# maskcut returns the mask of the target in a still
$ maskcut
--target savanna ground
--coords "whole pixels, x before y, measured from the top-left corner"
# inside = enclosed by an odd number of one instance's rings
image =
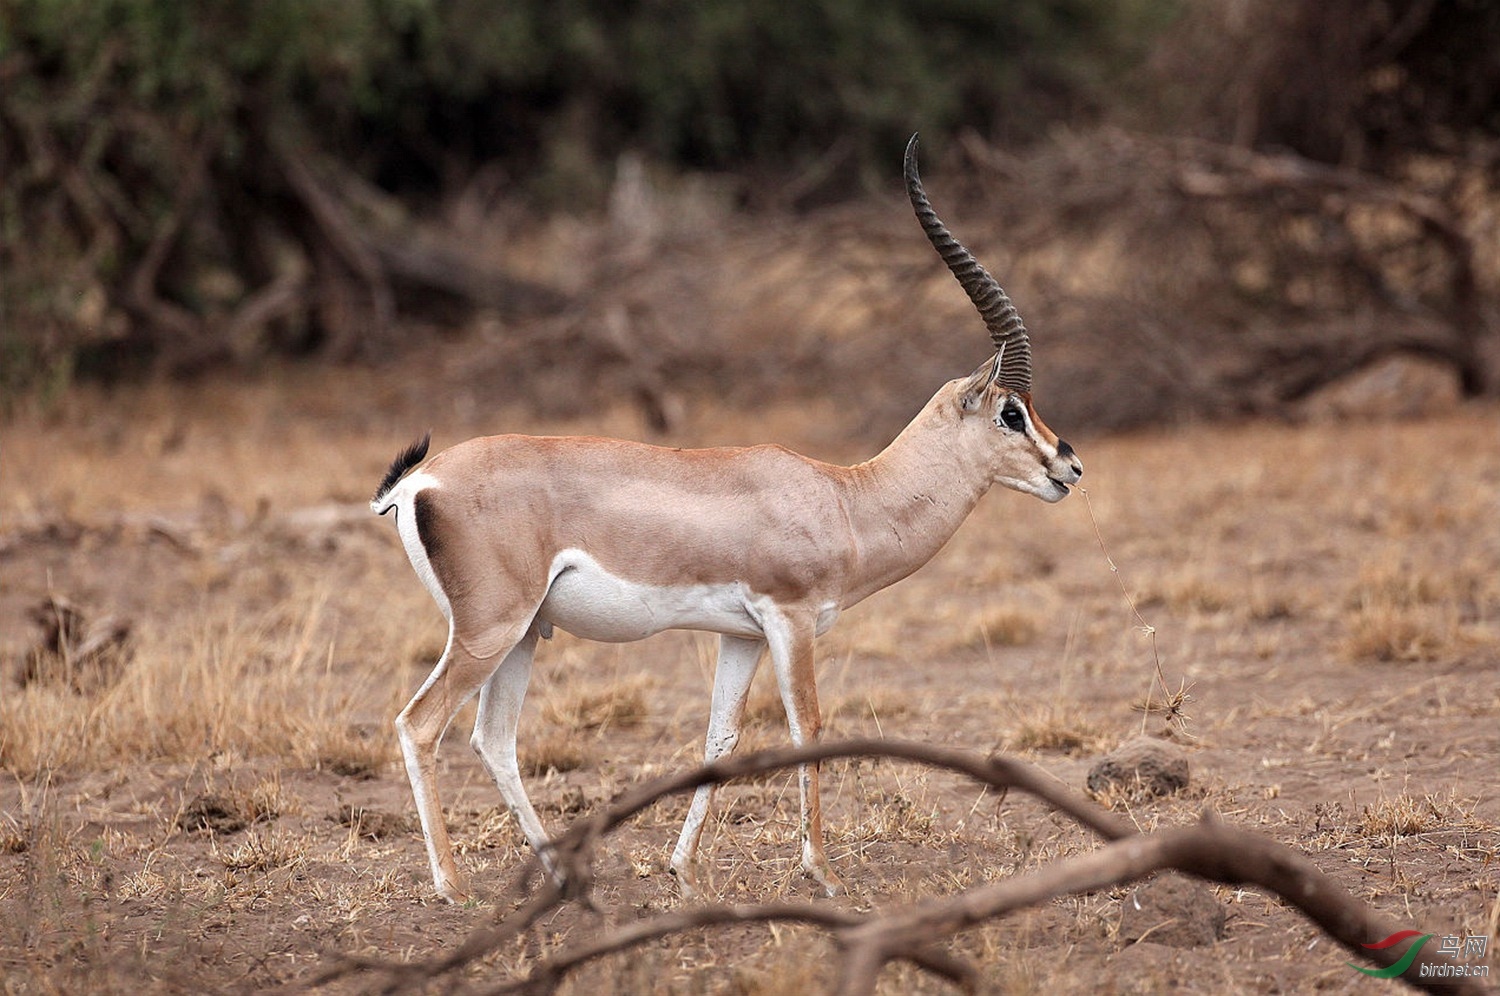
[[[390,524],[367,513],[368,495],[395,451],[431,425],[439,448],[478,431],[645,432],[628,409],[548,422],[482,405],[441,381],[450,354],[383,370],[273,370],[250,380],[83,391],[9,418],[0,450],[0,975],[5,993],[252,990],[306,982],[341,953],[418,960],[449,948],[511,906],[506,890],[525,851],[498,794],[465,744],[472,708],[459,715],[443,753],[441,789],[462,860],[481,898],[465,909],[436,901],[390,721],[442,650],[443,619],[408,567]],[[1121,594],[1121,579],[1154,629],[1167,682],[1187,681],[1192,787],[1180,795],[1125,807],[1142,829],[1192,822],[1204,808],[1303,852],[1351,893],[1422,932],[1492,937],[1500,914],[1500,414],[1491,404],[1422,419],[1179,428],[1089,439],[1056,424],[1078,448],[1097,525],[1121,574],[1111,574],[1082,494],[1055,507],[997,490],[929,567],[852,611],[819,644],[827,737],[879,736],[1023,756],[1076,788],[1096,756],[1161,719],[1138,711],[1152,681],[1152,649]],[[1116,935],[1125,889],[1060,900],[960,936],[995,992],[1366,992],[1376,985],[1298,914],[1255,889],[1218,888],[1228,932],[1214,947],[1123,946]],[[533,801],[555,830],[639,780],[692,765],[700,754],[714,657],[711,637],[676,633],[625,647],[589,644],[560,635],[542,648],[523,720],[521,755]],[[1014,793],[1002,800],[951,776],[870,761],[830,765],[825,776],[830,853],[849,890],[836,907],[877,912],[1014,874],[1094,846],[1088,834]],[[795,992],[828,982],[827,942],[810,929],[749,927],[694,932],[586,968],[564,987],[569,992]],[[726,788],[704,851],[708,900],[809,899],[814,889],[798,872],[796,791],[789,775]],[[131,655],[116,677],[22,683],[23,662],[38,633],[27,613],[51,594],[131,623]],[[618,924],[679,904],[666,862],[686,805],[674,798],[610,837],[599,854],[597,900]],[[826,404],[733,411],[693,402],[671,441],[685,445],[776,440],[830,459],[863,459]],[[482,989],[600,928],[595,915],[568,908],[460,975]],[[782,712],[763,668],[740,749],[784,743]],[[882,978],[886,992],[937,991],[941,986],[898,965]],[[369,984],[355,976],[327,988],[357,992]]]

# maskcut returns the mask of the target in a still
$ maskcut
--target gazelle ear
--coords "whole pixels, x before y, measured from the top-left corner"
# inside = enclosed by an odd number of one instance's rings
[[[983,364],[972,373],[962,389],[960,402],[962,411],[971,414],[979,409],[985,392],[997,381],[1001,371],[1002,353],[998,352],[992,359]]]

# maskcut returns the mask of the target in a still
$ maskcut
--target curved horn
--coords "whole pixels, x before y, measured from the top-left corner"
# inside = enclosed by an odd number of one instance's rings
[[[966,292],[984,320],[996,349],[1004,357],[998,383],[1017,392],[1029,392],[1031,388],[1031,355],[1028,333],[1016,308],[998,283],[963,245],[955,239],[930,205],[918,175],[917,160],[918,135],[913,134],[905,151],[904,171],[908,195],[916,215],[927,237]]]

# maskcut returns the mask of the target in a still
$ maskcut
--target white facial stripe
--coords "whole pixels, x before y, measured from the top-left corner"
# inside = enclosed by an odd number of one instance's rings
[[[1049,464],[1058,459],[1060,454],[1057,443],[1049,442],[1040,432],[1029,406],[1017,398],[1010,398],[1005,400],[997,410],[996,419],[998,425],[1008,428],[1003,421],[1004,410],[1007,405],[1013,406],[1019,413],[1024,424],[1023,434],[1036,445],[1044,461]]]
[[[1020,433],[1032,439],[1038,439],[1028,408],[1014,397],[1002,394],[998,400],[993,421],[997,428],[1007,431]]]

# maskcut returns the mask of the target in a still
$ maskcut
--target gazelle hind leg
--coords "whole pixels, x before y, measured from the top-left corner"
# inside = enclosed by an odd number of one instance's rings
[[[470,743],[485,765],[530,846],[539,856],[550,873],[557,873],[548,850],[548,837],[528,797],[521,780],[516,753],[517,726],[529,682],[539,631],[533,626],[504,659],[481,689],[476,720]]]
[[[793,745],[798,747],[817,742],[821,731],[821,715],[817,695],[814,665],[814,620],[786,620],[785,625],[768,630],[768,642]],[[842,883],[834,872],[825,852],[821,815],[820,766],[815,763],[798,766],[801,810],[802,870],[820,884],[827,896],[833,896],[842,890]]]
[[[765,641],[721,635],[713,685],[711,709],[705,747],[705,763],[710,763],[732,752],[739,739],[740,727],[749,690],[765,645]],[[696,870],[698,848],[706,818],[712,806],[717,786],[703,785],[696,789],[682,831],[671,860],[671,871],[677,876],[683,896],[691,898],[698,894]]]
[[[486,683],[499,656],[483,660],[466,651],[451,627],[446,651],[425,682],[397,717],[395,723],[422,828],[437,892],[450,902],[461,903],[469,899],[463,877],[457,868],[436,785],[437,748],[456,711]],[[518,625],[513,636],[502,644],[507,653],[525,631]]]

